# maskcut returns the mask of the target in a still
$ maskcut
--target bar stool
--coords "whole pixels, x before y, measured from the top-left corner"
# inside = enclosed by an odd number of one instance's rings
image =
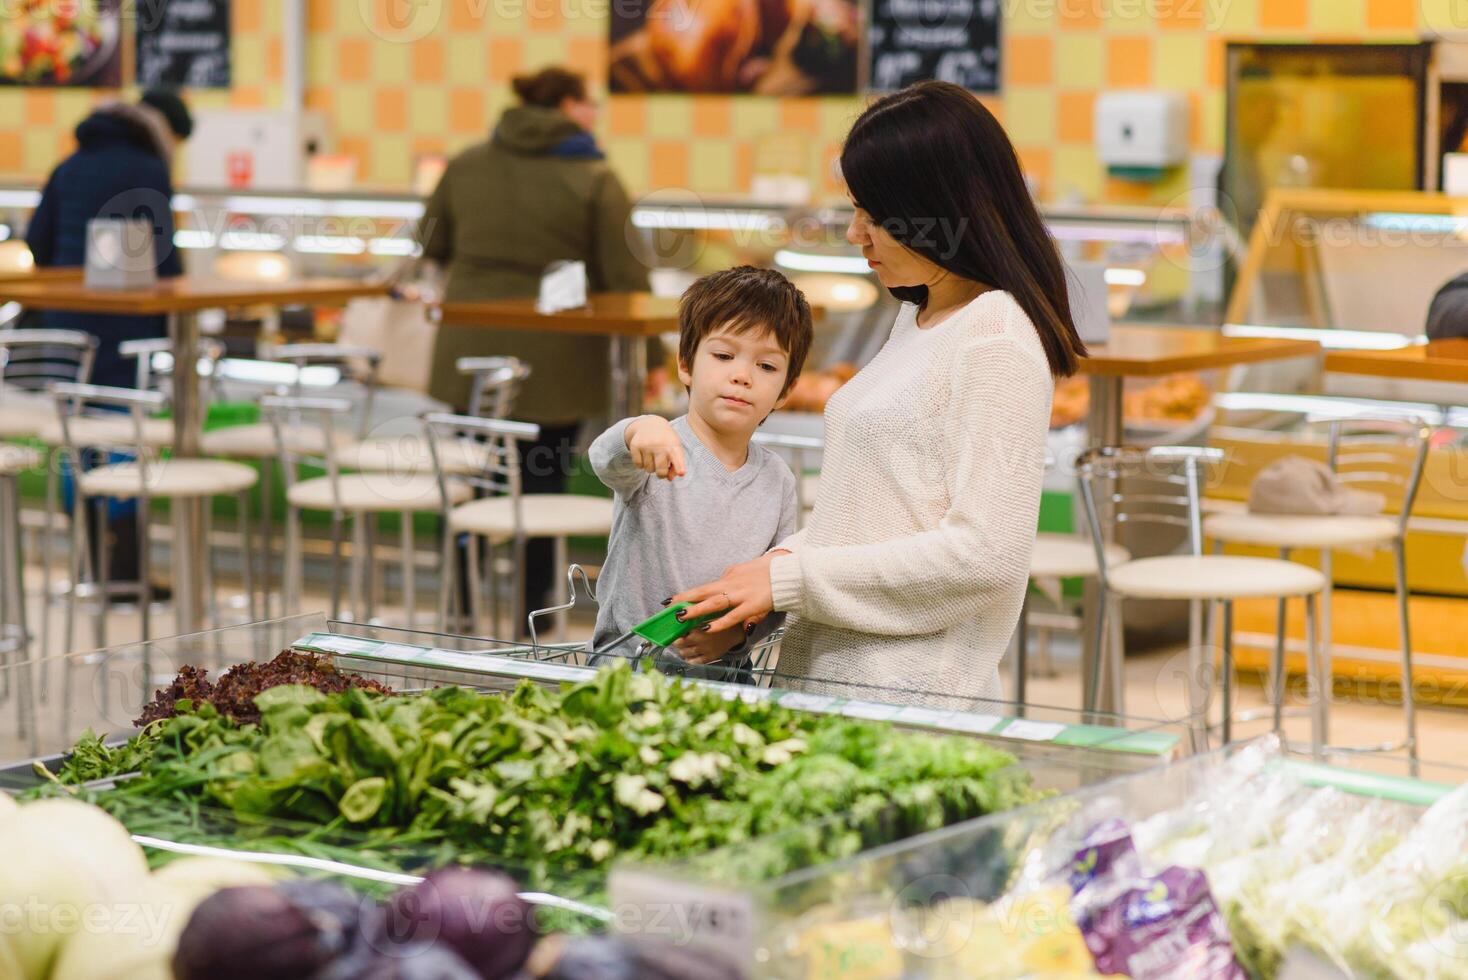
[[[1037,534],[1032,552],[1028,580],[1017,626],[1013,674],[1014,700],[1022,712],[1026,697],[1028,674],[1028,637],[1030,625],[1030,584],[1076,578],[1090,579],[1097,576],[1097,554],[1089,536],[1043,532]],[[1107,564],[1113,566],[1130,560],[1130,553],[1119,545],[1109,542],[1104,545]],[[1073,628],[1080,629],[1080,618],[1074,617]]]
[[[1086,682],[1086,712],[1094,714],[1105,672],[1109,676],[1115,704],[1122,705],[1124,651],[1119,628],[1106,655],[1108,619],[1120,624],[1120,601],[1125,598],[1201,601],[1222,605],[1222,740],[1232,742],[1233,602],[1244,598],[1304,598],[1306,606],[1308,658],[1316,660],[1316,598],[1325,588],[1325,577],[1309,566],[1283,560],[1204,554],[1201,509],[1201,474],[1204,467],[1223,461],[1222,451],[1192,447],[1104,447],[1084,452],[1077,460],[1080,488],[1091,533],[1099,587],[1097,627],[1093,642],[1092,670]],[[1105,549],[1117,528],[1144,524],[1184,529],[1188,534],[1186,554],[1141,558],[1112,565]],[[1314,690],[1312,745],[1316,756],[1321,754],[1325,729],[1323,695]],[[1196,736],[1206,735],[1206,698],[1201,711],[1193,701],[1194,687],[1189,683],[1189,708]],[[1193,647],[1190,680],[1202,678],[1197,649]],[[1126,482],[1141,482],[1141,489],[1124,487]]]
[[[482,496],[457,506],[444,505],[444,557],[440,589],[440,626],[446,630],[451,613],[449,597],[457,592],[453,544],[456,534],[468,534],[471,554],[477,555],[479,538],[487,545],[494,622],[491,632],[499,632],[498,593],[495,565],[495,549],[506,544],[512,546],[514,577],[512,599],[512,627],[528,619],[523,604],[524,545],[529,538],[553,538],[556,569],[568,567],[567,542],[571,536],[605,536],[611,533],[613,502],[610,498],[570,494],[526,494],[522,492],[518,443],[532,441],[539,436],[539,425],[434,412],[423,417],[445,502],[450,486],[468,484]],[[482,592],[479,561],[468,561],[471,630],[477,630]],[[476,454],[484,461],[478,472],[460,474],[442,464]],[[557,575],[557,604],[564,604],[568,597],[564,576]],[[564,608],[556,615],[559,638],[565,640],[568,622]]]
[[[55,382],[86,383],[90,378],[98,343],[96,338],[82,331],[45,329],[0,329],[0,439],[37,439],[56,422],[56,405],[48,389]],[[44,530],[41,537],[42,597],[39,648],[43,657],[49,652],[52,550],[52,535],[59,506],[58,460],[63,455],[59,440],[45,443],[43,464],[46,470]],[[43,668],[41,680],[42,697],[45,693],[46,672]]]
[[[107,585],[105,510],[108,499],[134,499],[138,503],[139,608],[143,640],[151,638],[150,523],[152,500],[206,500],[219,496],[234,496],[242,502],[257,479],[254,469],[236,463],[196,459],[160,459],[145,438],[145,423],[165,407],[166,398],[159,392],[60,383],[53,388],[75,484],[70,564],[71,581],[79,581],[84,555],[91,552],[83,508],[94,502],[100,511],[96,577],[100,597],[93,623],[96,647],[106,647]],[[106,444],[87,444],[78,433],[115,433],[118,412],[124,412],[133,429],[132,438],[119,443],[112,434]],[[71,651],[73,631],[78,613],[78,589],[72,588],[69,595],[65,648]],[[69,710],[75,658],[67,658],[63,676],[63,710]],[[88,469],[84,453],[106,459],[119,450],[133,456],[128,462],[106,462]],[[108,427],[77,425],[95,420],[100,413]],[[247,569],[246,590],[253,597]],[[248,538],[248,524],[241,531]]]
[[[356,382],[363,390],[361,412],[353,431],[336,431],[337,450],[344,453],[362,441],[368,433],[377,391],[382,353],[372,348],[337,344],[303,343],[275,346],[264,353],[264,359],[292,365],[296,372],[288,388],[291,398],[305,398],[305,381],[311,369],[335,369],[341,377]],[[261,545],[260,557],[264,615],[269,619],[272,597],[274,463],[280,457],[275,427],[267,420],[258,422],[225,427],[205,433],[200,444],[204,455],[251,461],[259,467],[261,478],[260,507]],[[318,457],[324,456],[325,447],[320,441],[324,430],[309,425],[292,430],[288,425],[283,435],[303,455]]]
[[[330,513],[332,544],[331,617],[341,619],[340,559],[342,522],[349,514],[352,518],[354,543],[352,560],[353,617],[364,622],[373,619],[375,598],[372,552],[375,517],[387,513],[401,515],[404,592],[407,626],[415,625],[412,516],[421,513],[441,513],[446,502],[457,503],[469,498],[470,489],[455,481],[442,482],[434,473],[346,472],[338,454],[335,421],[353,408],[348,400],[266,396],[260,400],[262,414],[276,427],[278,452],[287,487],[286,570],[285,590],[289,609],[297,611],[304,577],[301,537],[301,511],[310,510]],[[316,456],[300,448],[300,442],[289,439],[286,433],[313,422],[322,433],[323,454]],[[302,479],[299,471],[303,465],[326,470],[324,476]]]
[[[21,473],[41,465],[44,458],[38,451],[17,446],[0,444],[0,667],[8,667],[13,663],[24,664],[12,690],[13,669],[4,669],[0,684],[0,703],[13,696],[17,698],[18,735],[24,739],[28,731],[34,736],[35,703],[29,652],[31,636],[27,623],[19,512],[19,495],[18,478]]]
[[[1328,732],[1322,734],[1330,753],[1367,753],[1406,750],[1412,775],[1416,776],[1419,768],[1405,547],[1407,531],[1425,467],[1432,430],[1420,420],[1358,418],[1325,421],[1327,464],[1341,484],[1371,487],[1398,508],[1397,515],[1274,515],[1243,512],[1210,514],[1203,523],[1204,534],[1218,543],[1278,548],[1282,560],[1298,549],[1319,549],[1325,585],[1321,603],[1322,640],[1319,661],[1323,674],[1312,678],[1312,686],[1328,695],[1333,690],[1331,618],[1333,594],[1332,553],[1337,548],[1393,549],[1406,735],[1403,742],[1361,747],[1329,747]],[[1270,663],[1270,688],[1275,732],[1282,730],[1285,663],[1285,600],[1278,603],[1275,646]]]

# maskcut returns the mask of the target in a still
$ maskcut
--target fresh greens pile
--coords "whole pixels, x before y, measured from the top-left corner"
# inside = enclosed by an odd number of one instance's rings
[[[465,862],[515,867],[533,888],[591,873],[599,878],[614,857],[676,859],[773,835],[781,846],[754,849],[741,874],[770,876],[1040,797],[1012,756],[973,740],[901,733],[887,726],[725,699],[719,692],[618,665],[585,682],[554,691],[526,683],[505,697],[450,686],[415,695],[382,696],[356,690],[329,696],[303,686],[279,686],[257,695],[260,723],[238,725],[207,704],[187,705],[119,750],[77,752],[58,777],[68,784],[137,769],[141,774],[93,797],[133,829],[130,812],[140,810],[155,827],[161,801],[177,820],[204,807],[227,807],[245,824],[265,818],[293,820],[362,835],[364,858],[402,864]]]

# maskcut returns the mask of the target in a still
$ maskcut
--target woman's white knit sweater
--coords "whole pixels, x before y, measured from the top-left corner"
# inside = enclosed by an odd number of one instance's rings
[[[917,328],[915,304],[903,305],[888,341],[873,361],[832,397],[825,411],[826,446],[817,500],[806,527],[782,546],[792,551],[770,563],[774,608],[792,614],[780,659],[780,673],[810,678],[801,688],[861,698],[850,682],[891,689],[881,700],[956,708],[962,702],[1001,697],[997,668],[1017,623],[1036,531],[1053,383],[1037,330],[1009,293],[990,290],[930,328]]]

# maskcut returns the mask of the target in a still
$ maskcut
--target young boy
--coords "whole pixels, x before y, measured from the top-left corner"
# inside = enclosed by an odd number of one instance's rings
[[[743,266],[706,276],[691,286],[680,301],[678,375],[690,394],[688,414],[670,422],[653,415],[620,421],[590,446],[591,466],[616,497],[609,551],[597,585],[601,603],[592,646],[602,646],[652,615],[679,591],[717,578],[728,566],[758,557],[796,530],[795,477],[781,458],[750,440],[765,418],[783,402],[800,373],[812,341],[812,315],[804,295],[779,272]],[[779,624],[772,616],[758,627],[689,634],[672,653],[701,664],[719,658],[709,677],[731,677],[746,664],[746,650]],[[636,650],[630,641],[611,653],[629,656]]]

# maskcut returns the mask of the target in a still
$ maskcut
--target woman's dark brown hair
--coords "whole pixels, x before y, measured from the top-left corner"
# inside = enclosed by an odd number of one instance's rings
[[[902,245],[954,274],[1010,293],[1037,329],[1053,376],[1073,375],[1086,351],[1070,316],[1065,268],[1027,188],[1016,153],[1001,125],[971,93],[950,83],[922,82],[877,100],[861,114],[846,139],[839,164],[854,202]],[[891,292],[900,299],[921,304],[927,300],[927,286],[892,287]]]
[[[516,76],[512,83],[514,91],[524,104],[546,108],[558,108],[567,97],[579,101],[586,101],[586,84],[584,75],[559,67],[547,67],[533,74]]]

